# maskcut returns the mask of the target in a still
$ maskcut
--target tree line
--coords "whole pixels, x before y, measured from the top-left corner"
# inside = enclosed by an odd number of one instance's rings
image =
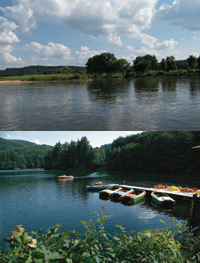
[[[37,145],[39,146],[24,147],[18,148],[11,148],[7,150],[4,150],[0,151],[0,170],[25,169],[30,168],[43,168],[44,164],[44,157],[46,154],[49,148],[52,148],[49,146],[42,146]]]
[[[200,69],[200,55],[197,59],[195,56],[191,55],[184,61],[176,61],[175,56],[169,56],[162,59],[159,64],[155,55],[152,56],[148,54],[144,56],[137,56],[133,62],[133,70],[138,73],[143,73],[150,70],[162,70],[167,72],[172,71],[179,69],[187,69],[189,68],[194,69],[198,66]],[[110,75],[114,73],[122,73],[122,75],[131,71],[130,63],[125,59],[117,59],[113,53],[106,52],[99,55],[95,55],[89,58],[86,64],[88,74],[101,75],[106,75],[104,74]]]
[[[171,132],[144,132],[140,134],[123,137],[119,137],[110,144],[99,147],[92,148],[86,136],[80,139],[82,140],[67,142],[62,145],[59,141],[53,149],[48,152],[44,159],[45,161],[44,168],[49,169],[58,169],[79,168],[83,167],[96,170],[101,167],[104,167],[110,170],[144,171],[153,172],[183,172],[181,171],[195,172],[199,170],[200,150],[191,148],[200,143],[200,132],[187,132],[183,131]]]

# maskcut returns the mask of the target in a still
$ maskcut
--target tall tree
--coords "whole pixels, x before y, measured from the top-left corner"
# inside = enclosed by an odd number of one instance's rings
[[[195,69],[197,64],[197,58],[195,56],[191,55],[190,55],[188,59],[187,58],[188,63],[191,68],[191,69]]]
[[[174,70],[176,70],[177,69],[175,57],[173,56],[169,56],[166,58],[167,66],[167,71]]]
[[[167,63],[165,58],[164,57],[161,61],[161,67],[163,71],[167,71]]]
[[[133,62],[134,70],[137,72],[141,72],[143,73],[148,70],[154,70],[156,69],[158,64],[158,60],[157,60],[155,55],[152,56],[148,54],[142,57],[138,56]]]

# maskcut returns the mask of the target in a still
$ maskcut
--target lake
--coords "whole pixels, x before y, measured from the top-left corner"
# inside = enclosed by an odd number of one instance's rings
[[[0,130],[61,130],[86,131],[109,130],[161,130],[165,131],[189,130],[195,131],[200,130],[200,81],[199,77],[191,77],[188,78],[130,79],[111,79],[95,80],[90,82],[52,83],[7,84],[0,84],[0,103],[1,107]]]
[[[200,184],[199,180],[191,177],[176,176],[167,174],[161,181],[161,174],[150,174],[115,172],[111,173],[105,172],[82,173],[78,171],[72,175],[76,176],[73,181],[67,182],[58,181],[56,177],[64,172],[31,170],[20,170],[16,171],[0,171],[0,248],[6,248],[6,244],[2,239],[7,235],[18,225],[22,225],[29,233],[31,230],[38,231],[41,227],[44,231],[58,223],[62,225],[60,229],[61,232],[75,229],[80,232],[84,229],[80,221],[83,220],[88,221],[91,219],[95,221],[97,217],[94,211],[101,212],[101,206],[105,207],[104,215],[115,215],[105,223],[105,227],[111,234],[119,233],[119,229],[114,226],[117,224],[122,225],[128,230],[133,230],[137,232],[146,229],[160,228],[164,227],[163,223],[159,222],[159,218],[168,223],[171,218],[176,218],[180,220],[187,220],[190,206],[189,202],[177,202],[176,206],[170,210],[164,210],[154,205],[151,200],[147,198],[145,202],[132,206],[128,206],[110,201],[100,200],[98,192],[90,192],[86,190],[86,186],[100,181],[110,183],[123,183],[136,185],[141,186],[153,186],[159,183],[180,185],[181,181],[182,186],[195,187],[200,188]],[[196,216],[199,221],[200,216],[199,214]]]

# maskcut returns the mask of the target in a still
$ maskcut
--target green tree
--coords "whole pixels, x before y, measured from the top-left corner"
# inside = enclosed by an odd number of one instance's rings
[[[195,69],[197,64],[197,58],[194,56],[192,55],[191,54],[187,60],[189,65],[192,69]]]
[[[173,70],[177,70],[176,61],[174,56],[171,56],[166,58],[167,66],[167,71]]]
[[[156,69],[158,64],[158,60],[156,59],[155,55],[152,56],[148,54],[142,57],[138,56],[133,62],[134,70],[137,72],[145,73],[143,72],[150,70],[154,70]]]
[[[163,71],[167,71],[167,63],[165,58],[164,57],[161,61],[161,67]]]
[[[125,59],[119,59],[115,61],[116,67],[116,71],[118,71],[122,73],[122,75],[130,69],[130,63]]]
[[[116,72],[116,65],[115,63],[117,60],[113,53],[106,52],[104,53],[99,54],[101,55],[96,55],[92,57],[89,58],[86,64],[87,68],[87,73],[90,74],[109,74]]]

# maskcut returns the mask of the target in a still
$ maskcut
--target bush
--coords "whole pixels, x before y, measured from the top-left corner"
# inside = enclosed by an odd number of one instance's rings
[[[103,206],[101,215],[96,212],[98,218],[94,224],[91,222],[81,221],[85,228],[84,232],[80,233],[74,230],[70,232],[68,231],[58,234],[56,233],[60,227],[60,225],[56,225],[48,230],[46,234],[42,235],[41,236],[42,230],[30,234],[26,233],[24,228],[18,226],[6,240],[10,246],[8,250],[4,252],[0,252],[0,262],[5,263],[10,263],[21,262],[26,263],[33,262],[37,263],[48,262],[58,262],[79,263],[100,262],[98,263],[113,262],[119,263],[138,262],[156,262],[160,263],[169,262],[185,262],[181,254],[181,242],[175,239],[175,232],[170,231],[170,227],[165,223],[165,228],[158,230],[145,230],[133,236],[131,231],[127,232],[122,226],[115,226],[121,229],[121,234],[117,235],[111,235],[105,230],[103,225],[106,220],[110,219],[111,215],[107,216],[103,215],[104,208]]]

